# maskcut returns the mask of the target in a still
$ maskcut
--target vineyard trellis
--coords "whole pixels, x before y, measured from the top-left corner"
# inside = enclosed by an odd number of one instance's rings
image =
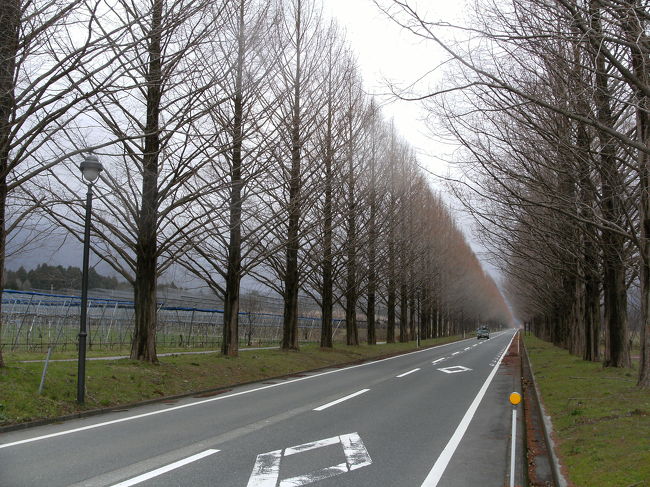
[[[46,351],[49,347],[61,351],[77,349],[78,344],[80,296],[24,291],[3,290],[2,295],[2,318],[3,322],[1,342],[10,351]],[[158,346],[172,348],[219,348],[222,340],[223,309],[188,306],[166,305],[166,301],[159,301],[157,309],[158,315],[158,326],[156,339]],[[134,303],[130,300],[92,296],[88,300],[88,349],[96,351],[104,351],[124,349],[130,347],[133,332]],[[283,317],[279,314],[241,311],[240,318],[242,333],[240,339],[240,346],[261,346],[279,344]],[[300,342],[305,343],[320,342],[321,317],[300,316],[298,325]],[[332,319],[333,341],[345,342],[345,324],[343,319]],[[360,333],[365,334],[365,321],[359,321]],[[380,339],[385,337],[385,326],[379,327]]]

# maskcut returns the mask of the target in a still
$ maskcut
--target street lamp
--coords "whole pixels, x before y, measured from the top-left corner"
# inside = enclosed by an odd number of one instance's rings
[[[80,320],[79,345],[77,387],[77,401],[80,405],[84,403],[85,388],[85,369],[87,329],[86,325],[87,317],[87,303],[90,233],[90,225],[92,205],[92,186],[97,180],[103,168],[97,156],[90,152],[81,163],[79,167],[82,173],[83,179],[87,186],[85,213],[85,226],[83,246],[82,282]]]

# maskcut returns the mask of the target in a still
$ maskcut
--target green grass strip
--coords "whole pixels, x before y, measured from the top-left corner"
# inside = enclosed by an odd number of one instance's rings
[[[586,362],[564,350],[531,336],[525,336],[525,343],[546,411],[551,417],[554,429],[554,438],[558,445],[558,455],[570,482],[576,487],[650,487],[650,390],[643,390],[636,387],[637,371],[632,369],[604,368],[601,363]]]
[[[125,359],[104,361],[86,361],[86,403],[80,407],[76,402],[77,362],[49,362],[43,395],[37,395],[44,363],[21,363],[20,360],[45,359],[44,354],[5,353],[6,367],[0,369],[0,426],[58,417],[99,408],[111,408],[142,401],[220,388],[331,366],[416,350],[415,342],[369,346],[351,347],[337,344],[333,350],[323,350],[315,345],[304,345],[299,352],[282,352],[278,350],[261,350],[241,352],[238,358],[228,358],[216,353],[197,355],[181,355],[162,357],[159,364],[155,365]],[[431,346],[458,340],[459,336],[424,341],[422,346]]]

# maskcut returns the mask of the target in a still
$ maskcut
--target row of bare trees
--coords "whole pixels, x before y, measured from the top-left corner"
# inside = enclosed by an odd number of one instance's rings
[[[238,355],[241,282],[245,277],[263,284],[284,300],[283,349],[298,349],[298,294],[310,295],[322,309],[322,347],[332,347],[332,319],[340,306],[345,312],[348,344],[358,345],[357,314],[366,315],[369,343],[376,343],[375,322],[386,319],[389,341],[404,340],[455,333],[473,327],[479,320],[505,324],[510,314],[493,281],[485,274],[439,196],[433,192],[417,165],[416,156],[364,91],[356,62],[336,24],[323,17],[317,1],[207,0],[175,0],[19,3],[1,1],[0,24],[3,102],[0,129],[2,156],[2,240],[36,211],[79,238],[84,211],[77,166],[82,152],[93,150],[104,164],[92,220],[92,247],[96,254],[133,285],[136,311],[131,358],[156,362],[156,291],[158,278],[173,266],[181,266],[224,300],[224,355]],[[0,249],[0,269],[4,269],[4,249]]]
[[[442,90],[430,90],[428,106],[463,148],[459,161],[463,169],[459,194],[482,227],[485,243],[491,247],[507,278],[508,293],[515,312],[537,334],[589,360],[602,360],[606,366],[630,367],[632,346],[640,342],[639,386],[650,387],[650,111],[650,13],[647,2],[640,0],[513,0],[498,2],[476,1],[473,20],[465,26],[471,36],[453,44],[446,34],[451,26],[428,21],[405,1],[383,2],[383,9],[403,26],[441,46],[455,62],[452,85]],[[641,303],[640,323],[628,322],[633,302]]]

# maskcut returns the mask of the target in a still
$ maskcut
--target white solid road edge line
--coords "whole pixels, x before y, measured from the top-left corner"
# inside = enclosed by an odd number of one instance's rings
[[[415,369],[409,371],[396,376],[396,378],[401,378],[418,371],[422,369],[419,368],[415,368]]]
[[[515,334],[513,334],[507,346],[476,396],[457,427],[454,433],[433,466],[423,483],[421,487],[436,487],[438,484],[447,466],[466,431],[478,407],[497,371],[502,360],[510,346]]]
[[[138,476],[114,485],[111,487],[129,487],[140,483],[168,472],[216,453],[221,450],[209,449],[186,458]]]
[[[331,374],[338,373],[395,359],[429,351],[439,348],[459,343],[467,340],[461,340],[456,342],[451,342],[411,352],[348,367],[328,371],[292,380],[246,390],[231,394],[211,398],[171,407],[163,409],[93,424],[49,434],[3,444],[0,444],[0,449],[6,448],[23,444],[47,439],[115,424],[182,409],[216,401],[220,401],[229,398],[264,390],[282,386]]]
[[[319,407],[315,408],[314,411],[321,411],[352,398],[362,394],[369,391],[371,389],[363,389],[361,390],[331,402]]]

